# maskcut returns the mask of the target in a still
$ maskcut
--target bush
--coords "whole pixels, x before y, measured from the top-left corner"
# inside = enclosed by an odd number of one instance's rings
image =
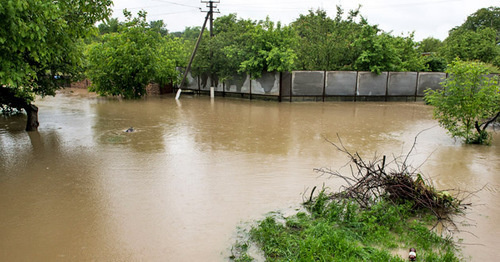
[[[439,90],[426,90],[425,95],[425,100],[430,104],[434,106],[434,117],[438,120],[440,125],[446,129],[454,137],[463,139],[465,143],[476,144],[489,144],[491,137],[485,129],[500,115],[500,88],[498,80],[498,76],[490,76],[488,69],[483,63],[461,61],[457,59],[450,65],[446,71],[450,76],[441,83],[443,89]]]

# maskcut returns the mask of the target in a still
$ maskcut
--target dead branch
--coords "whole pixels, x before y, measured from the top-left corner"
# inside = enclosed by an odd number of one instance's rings
[[[340,172],[325,168],[313,169],[322,175],[326,175],[343,179],[347,185],[341,187],[341,191],[331,195],[331,199],[350,199],[355,201],[363,208],[369,208],[373,203],[383,200],[387,200],[397,203],[411,202],[415,210],[426,210],[435,216],[439,222],[448,224],[455,228],[457,227],[451,219],[451,215],[459,214],[463,210],[470,204],[463,201],[477,192],[468,192],[457,190],[441,191],[437,190],[432,186],[432,182],[423,178],[424,177],[408,164],[409,156],[416,147],[417,138],[424,130],[417,134],[411,148],[407,154],[402,156],[394,156],[389,162],[386,156],[379,157],[375,156],[373,160],[369,161],[365,161],[358,152],[352,153],[347,150],[338,134],[337,135],[339,143],[334,143],[326,138],[324,139],[349,158],[350,174],[341,174]],[[396,167],[391,169],[391,165]]]

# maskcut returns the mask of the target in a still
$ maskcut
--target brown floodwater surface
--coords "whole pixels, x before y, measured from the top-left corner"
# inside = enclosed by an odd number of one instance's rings
[[[177,102],[172,96],[154,97],[133,101],[97,97],[83,90],[66,89],[54,97],[38,98],[40,128],[38,132],[24,132],[25,116],[0,117],[0,261],[226,261],[238,226],[263,217],[267,212],[298,207],[303,198],[303,194],[314,186],[338,188],[342,181],[322,176],[314,172],[314,168],[326,167],[348,173],[347,159],[324,139],[336,141],[339,134],[345,147],[371,160],[375,154],[389,156],[406,154],[413,144],[415,136],[422,131],[408,160],[440,189],[455,188],[470,191],[482,190],[469,200],[474,204],[467,210],[467,216],[456,220],[462,232],[455,236],[463,241],[461,246],[465,258],[472,261],[493,261],[497,259],[497,248],[500,244],[500,132],[495,132],[492,146],[464,145],[448,136],[432,117],[431,108],[421,103],[386,103],[316,102],[284,103],[224,98],[192,97],[184,95]],[[123,132],[132,126],[135,132]]]

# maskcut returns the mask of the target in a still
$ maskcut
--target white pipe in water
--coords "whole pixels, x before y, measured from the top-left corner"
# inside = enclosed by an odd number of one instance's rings
[[[178,100],[182,91],[180,88],[179,88],[176,94],[175,99]]]

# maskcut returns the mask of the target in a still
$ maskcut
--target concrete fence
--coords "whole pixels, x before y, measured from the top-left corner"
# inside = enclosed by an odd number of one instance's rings
[[[334,100],[357,101],[415,101],[424,97],[424,90],[429,88],[435,90],[441,88],[440,84],[446,77],[446,73],[438,72],[384,72],[379,75],[370,72],[352,71],[295,71],[291,72],[265,72],[260,78],[254,79],[247,75],[239,75],[220,83],[211,84],[212,80],[208,76],[193,77],[188,73],[188,85],[182,88],[201,93],[210,91],[210,86],[213,86],[217,95],[228,96],[239,96],[251,98],[255,96],[262,96],[276,98],[280,101],[312,100],[317,101]]]

